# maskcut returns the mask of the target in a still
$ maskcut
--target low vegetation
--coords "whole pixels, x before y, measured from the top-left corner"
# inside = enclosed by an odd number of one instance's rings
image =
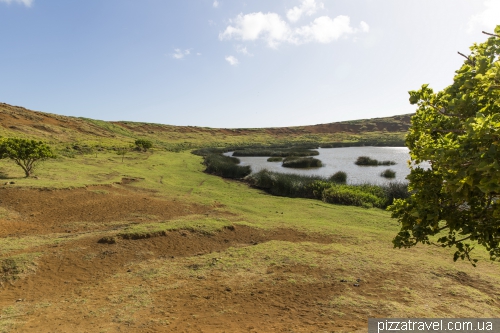
[[[311,168],[320,167],[323,165],[322,164],[321,160],[315,158],[309,157],[287,157],[283,160],[282,165],[283,167],[292,168]]]
[[[294,174],[285,174],[264,170],[252,175],[247,178],[250,183],[254,186],[265,190],[274,195],[290,197],[315,198],[323,201],[329,203],[358,206],[384,208],[393,203],[394,199],[408,198],[409,194],[407,184],[397,182],[386,185],[372,185],[368,184],[354,185],[349,185],[343,184],[339,181],[346,173],[337,173],[328,179],[317,176],[306,176]]]
[[[243,178],[251,173],[251,169],[250,166],[243,166],[237,165],[241,162],[238,158],[226,156],[218,154],[210,154],[205,157],[203,162],[206,167],[205,172],[226,178],[230,178],[235,179]]]
[[[397,164],[393,161],[379,161],[366,156],[360,156],[355,162],[356,165],[363,166],[372,166],[389,165],[393,165]]]
[[[382,172],[381,172],[380,176],[384,177],[385,178],[389,178],[391,179],[396,177],[396,172],[394,170],[390,169],[387,169]]]
[[[329,176],[328,180],[335,183],[344,184],[347,182],[347,173],[343,171],[338,171],[330,177]]]
[[[266,160],[269,162],[279,162],[283,161],[283,158],[281,157],[270,157]]]

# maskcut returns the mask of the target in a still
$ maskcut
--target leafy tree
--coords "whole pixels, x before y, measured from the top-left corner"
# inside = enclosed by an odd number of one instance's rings
[[[453,84],[436,94],[428,85],[423,85],[420,90],[410,92],[410,103],[419,105],[413,120],[405,142],[409,148],[412,162],[418,163],[429,160],[431,166],[427,169],[414,165],[408,178],[411,196],[404,200],[395,200],[394,204],[388,208],[401,224],[401,229],[393,241],[394,247],[411,247],[419,243],[429,244],[433,243],[446,247],[455,247],[454,261],[458,258],[472,260],[473,266],[477,259],[471,259],[470,254],[476,243],[489,250],[490,260],[500,259],[500,60],[500,26],[496,26],[495,33],[486,42],[472,45],[470,56],[462,55],[467,59],[456,73]],[[442,237],[431,237],[440,234]]]
[[[136,148],[139,150],[147,151],[148,149],[152,148],[153,145],[151,141],[144,139],[137,139],[135,142]]]
[[[13,138],[8,138],[0,140],[0,158],[7,158],[11,159],[24,170],[26,177],[29,177],[38,165],[41,162],[47,159],[56,157],[49,146],[41,141]]]

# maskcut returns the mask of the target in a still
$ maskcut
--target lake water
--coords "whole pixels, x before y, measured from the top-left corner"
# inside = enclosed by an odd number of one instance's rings
[[[343,171],[347,173],[347,182],[351,184],[367,183],[376,184],[384,184],[393,181],[406,181],[405,177],[409,174],[410,170],[407,163],[410,158],[408,147],[349,147],[345,148],[318,148],[319,155],[314,157],[319,159],[323,162],[323,167],[317,168],[303,169],[285,168],[281,166],[281,162],[267,162],[267,157],[238,157],[241,161],[240,165],[249,165],[252,169],[252,173],[265,169],[272,171],[283,173],[291,173],[307,175],[318,175],[324,177],[328,177],[339,171]],[[354,163],[359,156],[367,156],[380,161],[390,160],[396,162],[396,165],[386,166],[359,166]],[[388,168],[396,172],[396,178],[388,179],[380,176],[380,173]],[[224,155],[231,156],[233,152],[229,152]],[[426,167],[425,163],[422,167]]]

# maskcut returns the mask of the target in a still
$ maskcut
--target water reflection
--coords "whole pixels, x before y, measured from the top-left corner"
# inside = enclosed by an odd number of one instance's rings
[[[257,172],[263,169],[283,173],[291,173],[309,175],[319,175],[324,177],[328,177],[339,171],[343,171],[347,173],[348,177],[348,183],[353,184],[365,183],[380,184],[384,184],[393,181],[406,181],[405,177],[409,174],[410,170],[407,163],[410,158],[408,147],[349,147],[347,148],[322,148],[318,149],[319,155],[314,157],[321,160],[324,166],[320,168],[302,169],[297,169],[285,168],[281,166],[281,162],[267,162],[267,157],[237,157],[241,160],[241,165],[250,165],[253,173]],[[354,163],[359,156],[367,156],[382,161],[389,160],[394,161],[398,164],[390,166],[357,166]],[[396,178],[388,179],[381,177],[380,173],[388,168],[393,169],[396,173]],[[224,155],[232,156],[232,152],[229,152]],[[422,167],[427,167],[427,164],[422,164]]]

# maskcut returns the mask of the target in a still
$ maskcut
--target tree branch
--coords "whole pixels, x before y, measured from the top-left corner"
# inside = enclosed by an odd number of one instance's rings
[[[495,37],[500,38],[500,35],[498,35],[490,33],[483,31],[482,32],[482,33],[487,35]]]
[[[472,59],[468,56],[467,56],[460,52],[456,52],[460,55],[467,59],[470,64],[474,66],[475,66],[475,61],[471,60]]]

